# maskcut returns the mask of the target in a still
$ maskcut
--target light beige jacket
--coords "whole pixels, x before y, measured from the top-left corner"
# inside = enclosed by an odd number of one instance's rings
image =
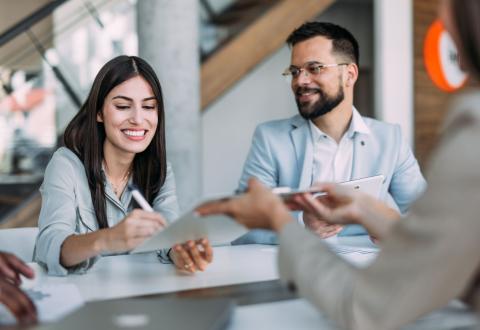
[[[381,251],[375,262],[365,269],[358,269],[348,264],[334,254],[315,236],[294,223],[285,227],[280,236],[279,268],[282,279],[294,283],[301,294],[344,329],[396,329],[430,311],[443,306],[454,297],[463,297],[478,309],[479,298],[480,232],[480,92],[463,95],[457,100],[446,122],[443,138],[431,160],[427,177],[429,184],[427,192],[413,207],[409,216],[398,223],[381,246]]]

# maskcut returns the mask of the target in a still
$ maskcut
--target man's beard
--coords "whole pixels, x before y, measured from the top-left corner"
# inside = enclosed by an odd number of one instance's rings
[[[307,120],[312,120],[328,113],[340,104],[344,99],[344,92],[341,84],[339,84],[339,88],[335,96],[328,96],[323,90],[314,88],[305,88],[299,87],[296,92],[296,96],[295,98],[299,112],[302,117]],[[306,103],[302,105],[299,100],[297,93],[301,92],[315,92],[319,94],[319,100],[312,104]]]

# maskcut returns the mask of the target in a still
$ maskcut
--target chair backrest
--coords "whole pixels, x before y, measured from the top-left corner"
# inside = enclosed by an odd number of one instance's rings
[[[38,231],[38,227],[27,227],[23,228],[0,229],[0,251],[13,253],[18,257],[25,262],[31,262],[33,258],[33,252]]]

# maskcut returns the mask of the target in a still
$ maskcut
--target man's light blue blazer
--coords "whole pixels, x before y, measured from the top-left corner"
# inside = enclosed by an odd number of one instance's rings
[[[383,122],[370,118],[362,117],[365,123],[370,130],[370,134],[355,132],[353,137],[354,141],[351,180],[383,174],[385,178],[381,191],[380,198],[402,213],[406,212],[410,205],[426,190],[426,182],[411,149],[402,137],[400,126]],[[272,121],[261,124],[256,128],[253,138],[251,148],[247,157],[239,185],[239,190],[245,191],[249,177],[255,177],[269,187],[286,186],[293,188],[307,188],[312,185],[313,145],[308,121],[297,115],[288,119]],[[276,238],[270,231],[252,231],[231,244],[261,243],[268,244],[276,244]],[[345,235],[366,233],[361,226],[347,226],[341,234]]]

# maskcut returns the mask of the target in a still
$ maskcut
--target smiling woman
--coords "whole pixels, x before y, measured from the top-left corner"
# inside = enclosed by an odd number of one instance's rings
[[[161,86],[155,73],[148,63],[138,57],[120,56],[108,62],[97,74],[88,97],[78,113],[69,124],[64,135],[65,147],[58,150],[52,158],[46,170],[43,184],[40,190],[42,197],[42,207],[39,220],[39,232],[36,243],[35,260],[44,265],[50,274],[64,275],[70,272],[85,271],[99,255],[127,252],[167,226],[168,222],[175,220],[178,214],[178,209],[173,172],[166,160],[164,109]],[[159,251],[160,260],[172,260],[179,269],[189,272],[203,270],[212,258],[212,250],[207,240],[176,245],[173,250]],[[125,188],[129,182],[135,184],[153,206],[154,212],[136,209],[130,192]]]

